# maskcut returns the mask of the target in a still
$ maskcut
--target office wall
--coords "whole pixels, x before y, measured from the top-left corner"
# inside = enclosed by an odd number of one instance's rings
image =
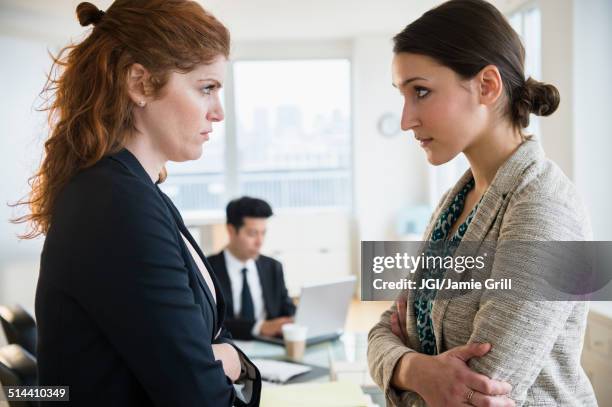
[[[382,114],[389,112],[395,114],[399,121],[403,102],[397,90],[391,86],[392,34],[387,35],[358,37],[354,42],[353,60],[354,72],[353,82],[354,96],[354,203],[360,240],[392,240],[396,238],[395,229],[398,212],[407,205],[427,203],[427,167],[425,155],[414,139],[411,133],[403,133],[391,138],[384,137],[377,131],[377,122]]]
[[[21,302],[31,310],[33,306],[33,290],[38,268],[38,258],[42,245],[42,239],[31,241],[19,241],[16,236],[26,230],[21,226],[10,224],[8,220],[20,212],[11,208],[6,204],[18,200],[28,192],[27,179],[33,173],[41,154],[45,115],[34,110],[41,102],[37,96],[44,84],[44,73],[49,65],[45,44],[31,39],[0,36],[0,55],[5,56],[0,67],[1,88],[0,109],[0,149],[2,156],[0,163],[0,172],[2,179],[0,186],[0,218],[2,222],[0,229],[0,300],[5,303]]]
[[[539,3],[541,8],[542,46],[542,70],[542,81],[553,84],[557,87],[561,95],[561,102],[557,110],[552,116],[542,118],[540,123],[542,144],[547,156],[558,164],[568,177],[573,178],[574,167],[573,152],[573,130],[574,116],[572,112],[573,106],[573,74],[574,70],[573,57],[574,50],[572,34],[573,16],[573,0],[543,0]]]
[[[551,117],[541,119],[542,143],[547,156],[557,163],[561,168],[575,183],[582,196],[591,216],[595,240],[612,240],[612,218],[608,213],[608,204],[612,199],[612,190],[608,187],[612,173],[612,161],[609,156],[612,149],[612,112],[610,106],[610,96],[612,92],[612,83],[607,79],[612,69],[612,47],[610,43],[612,28],[609,24],[612,18],[612,2],[605,0],[540,0],[542,15],[542,80],[556,85],[561,93],[561,103],[557,112]]]
[[[612,240],[612,218],[609,214],[612,197],[612,103],[612,82],[609,77],[612,70],[612,24],[612,2],[608,0],[575,0],[573,6],[573,35],[574,51],[573,90],[574,176],[577,186],[583,197],[591,214],[595,239],[601,240]]]

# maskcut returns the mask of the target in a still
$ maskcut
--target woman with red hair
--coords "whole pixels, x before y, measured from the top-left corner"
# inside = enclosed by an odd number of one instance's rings
[[[232,342],[223,325],[225,305],[210,265],[184,224],[176,207],[158,187],[165,177],[165,162],[199,159],[212,130],[212,123],[224,120],[219,95],[229,51],[229,33],[222,24],[193,0],[116,0],[105,13],[90,3],[80,3],[76,10],[80,24],[95,26],[83,42],[64,48],[56,58],[45,90],[49,93],[50,133],[41,167],[32,179],[32,193],[26,201],[32,212],[17,221],[29,222],[32,228],[25,238],[46,235],[36,296],[36,313],[39,331],[38,358],[40,385],[68,385],[71,405],[137,406],[203,406],[258,405],[261,382],[258,370]]]

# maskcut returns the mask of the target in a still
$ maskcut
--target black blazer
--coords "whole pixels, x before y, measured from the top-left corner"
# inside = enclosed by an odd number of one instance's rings
[[[294,316],[296,308],[288,294],[284,279],[282,264],[278,261],[272,258],[261,255],[256,259],[256,265],[262,288],[265,309],[267,320],[285,316]],[[226,316],[225,325],[235,339],[253,339],[251,332],[256,321],[252,320],[245,320],[234,314],[234,309],[231,282],[229,277],[223,251],[208,258],[220,284],[226,303]]]
[[[225,375],[220,361],[215,361],[211,343],[231,343],[231,336],[223,327],[225,306],[222,292],[215,277],[211,274],[217,293],[216,307],[212,296],[179,232],[189,240],[209,270],[210,266],[186,228],[179,213],[170,200],[152,181],[136,158],[125,148],[76,175],[58,195],[41,257],[41,267],[36,296],[36,313],[38,324],[38,364],[40,385],[70,385],[70,406],[218,406],[245,405],[236,396],[233,384]],[[253,392],[248,406],[259,405],[261,383],[259,372],[243,353],[238,350],[244,368],[248,367],[248,386]]]

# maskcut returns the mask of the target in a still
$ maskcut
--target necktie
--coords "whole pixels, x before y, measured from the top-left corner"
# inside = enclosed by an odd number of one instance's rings
[[[241,310],[240,314],[241,318],[252,321],[254,321],[255,317],[253,301],[247,279],[247,269],[243,268],[241,271],[243,276],[243,282],[241,294]]]

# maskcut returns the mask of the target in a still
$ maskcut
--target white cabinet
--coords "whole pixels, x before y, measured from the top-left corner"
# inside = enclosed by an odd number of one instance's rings
[[[323,282],[339,278],[350,274],[350,218],[348,213],[336,211],[323,212],[303,211],[281,213],[270,219],[267,238],[262,252],[278,259],[284,266],[286,283],[292,296],[298,295],[301,287],[306,284]]]

